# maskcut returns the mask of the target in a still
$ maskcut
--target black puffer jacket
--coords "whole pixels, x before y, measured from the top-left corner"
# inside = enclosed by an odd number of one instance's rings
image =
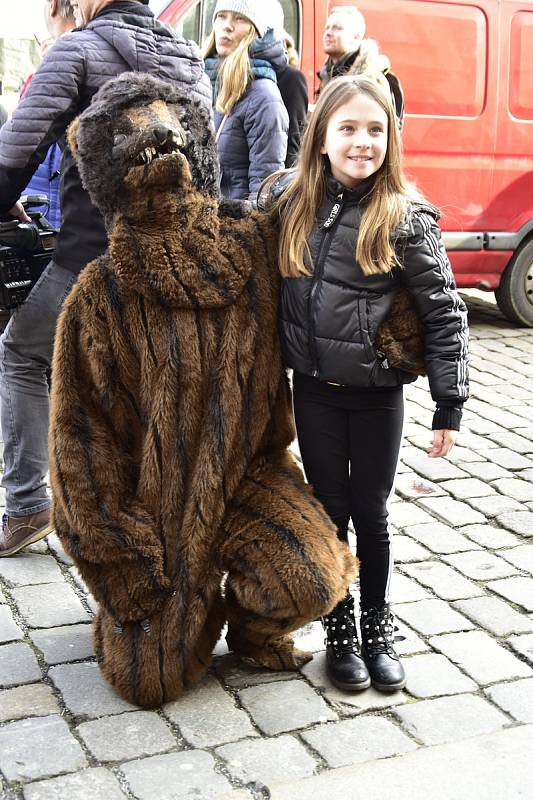
[[[364,196],[372,188],[373,176],[353,190],[345,189],[331,177],[328,181],[327,197],[319,211],[309,242],[314,268],[312,276],[283,279],[280,311],[282,343],[286,365],[303,374],[358,388],[390,387],[413,381],[414,375],[383,366],[374,346],[376,331],[386,316],[398,288],[403,285],[411,291],[426,331],[425,360],[432,396],[439,406],[461,406],[468,395],[467,360],[468,337],[466,307],[456,291],[452,273],[437,224],[438,212],[430,206],[413,204],[410,217],[396,233],[396,247],[403,266],[388,274],[365,276],[354,256]]]
[[[201,100],[210,109],[211,88],[196,44],[175,36],[171,30],[156,20],[148,7],[136,2],[116,2],[107,6],[83,27],[66,34],[58,39],[42,61],[12,118],[0,131],[0,211],[5,212],[15,203],[38,165],[45,157],[51,143],[59,140],[63,149],[61,204],[63,219],[54,259],[62,267],[77,272],[106,249],[107,241],[102,218],[82,187],[77,168],[65,143],[64,134],[71,121],[88,106],[93,95],[106,80],[128,71],[145,72],[174,84]]]

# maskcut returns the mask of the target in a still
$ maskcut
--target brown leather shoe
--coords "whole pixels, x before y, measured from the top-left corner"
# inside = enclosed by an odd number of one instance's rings
[[[0,535],[0,557],[5,557],[13,555],[26,546],[36,542],[48,535],[53,529],[50,523],[50,510],[46,509],[35,514],[19,517],[10,517],[4,514],[2,522],[2,531]]]

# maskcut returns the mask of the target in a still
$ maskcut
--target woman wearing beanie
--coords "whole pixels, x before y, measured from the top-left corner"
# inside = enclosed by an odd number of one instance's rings
[[[269,27],[269,21],[265,6],[260,0],[217,0],[213,17],[213,30],[207,42],[204,55],[206,68],[213,84],[214,118],[221,173],[221,191],[224,196],[237,199],[248,199],[255,204],[260,185],[267,176],[284,166],[287,148],[288,116],[277,85],[276,73],[286,68],[287,58],[283,43]]]

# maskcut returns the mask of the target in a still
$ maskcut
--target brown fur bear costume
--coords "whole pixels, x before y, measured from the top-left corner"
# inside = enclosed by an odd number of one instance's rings
[[[277,669],[296,669],[312,656],[295,649],[288,633],[329,610],[345,595],[355,562],[305,483],[287,448],[294,436],[289,387],[280,357],[277,329],[278,276],[276,264],[277,244],[267,218],[245,212],[241,205],[218,202],[216,154],[209,117],[195,102],[167,85],[145,75],[126,74],[106,84],[69,131],[84,183],[107,219],[110,250],[85,269],[63,309],[58,329],[53,366],[50,455],[54,526],[100,605],[95,622],[95,649],[104,676],[127,699],[148,708],[176,698],[205,673],[224,622],[228,620],[228,643],[235,652],[257,664]]]

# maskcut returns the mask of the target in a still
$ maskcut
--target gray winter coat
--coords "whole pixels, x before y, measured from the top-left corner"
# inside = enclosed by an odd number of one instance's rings
[[[129,1],[114,3],[106,7],[86,25],[60,37],[43,59],[11,120],[0,130],[0,211],[6,211],[15,203],[38,165],[45,157],[51,143],[59,140],[63,149],[61,204],[63,219],[54,258],[60,266],[76,272],[105,250],[107,243],[102,217],[83,188],[76,166],[63,137],[70,122],[88,106],[94,93],[109,79],[126,71],[146,72],[177,85],[210,107],[211,91],[197,45],[178,37],[166,26],[156,20],[147,6]]]
[[[224,123],[218,142],[221,177],[221,192],[225,197],[255,201],[262,181],[275,171],[284,167],[287,151],[288,115],[276,82],[268,77],[255,77],[246,93],[235,105]],[[288,59],[281,43],[274,38],[273,31],[269,30],[263,38],[253,43],[250,49],[251,63],[268,62],[276,72],[284,70]],[[219,129],[224,114],[214,111],[215,130]]]

